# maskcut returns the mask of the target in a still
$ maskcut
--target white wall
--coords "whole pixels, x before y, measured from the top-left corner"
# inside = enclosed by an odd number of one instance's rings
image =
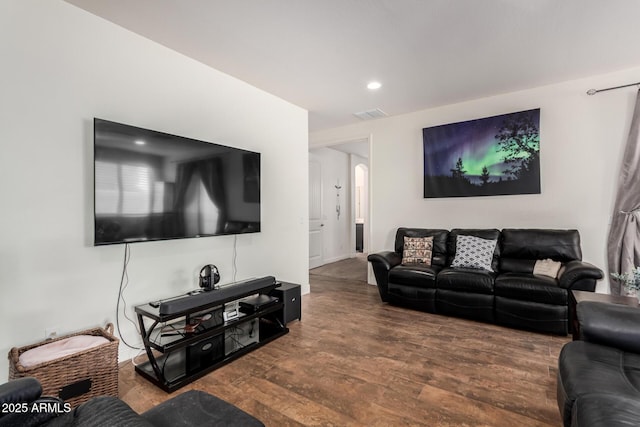
[[[630,123],[636,91],[634,87],[589,96],[584,93],[589,89],[614,86],[638,81],[639,68],[446,106],[314,133],[309,136],[312,147],[371,134],[370,185],[372,238],[370,252],[392,249],[395,230],[400,226],[444,228],[465,227],[510,227],[577,228],[581,234],[584,259],[606,270],[606,240],[620,162]],[[541,194],[486,197],[423,199],[422,128],[525,110],[541,107]],[[599,292],[608,292],[608,283],[606,279],[597,286]]]
[[[268,275],[303,285],[303,292],[308,292],[308,187],[307,182],[308,136],[307,111],[293,105],[61,1],[6,0],[0,3],[0,51],[3,66],[0,81],[0,301],[0,354],[7,354],[10,348],[43,340],[45,327],[57,327],[61,333],[94,327],[115,321],[116,300],[122,269],[124,245],[93,247],[93,223],[92,118],[98,117],[165,132],[262,152],[262,233],[237,237],[237,280]],[[181,293],[197,286],[196,275],[202,265],[214,262],[221,270],[223,284],[233,280],[233,236],[214,237],[132,244],[125,295],[130,317],[134,305]],[[122,320],[123,337],[136,344],[141,343],[131,323]],[[7,373],[7,360],[0,361],[0,372]],[[121,358],[133,354],[121,345]]]
[[[312,150],[312,155],[321,163],[322,179],[322,201],[323,243],[323,263],[329,263],[348,258],[355,252],[355,246],[351,247],[351,229],[352,217],[350,156],[343,152],[325,147]],[[337,183],[342,187],[339,191],[341,212],[339,219],[336,212],[337,200]]]

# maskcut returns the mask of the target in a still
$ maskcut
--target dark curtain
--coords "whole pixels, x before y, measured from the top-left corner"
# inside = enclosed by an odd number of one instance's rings
[[[249,203],[260,203],[260,155],[255,153],[243,155],[243,169],[244,173],[243,198],[244,202]]]
[[[217,158],[212,158],[214,159],[205,160],[198,163],[198,166],[202,181],[208,195],[218,209],[219,211],[217,230],[219,232],[223,231],[227,220],[226,216],[227,216],[226,198],[224,184],[223,168],[221,159]]]
[[[640,219],[640,90],[636,98],[636,102],[630,130],[620,172],[616,198],[608,239],[608,249],[607,247],[609,273],[624,273],[629,272],[636,266],[640,265],[640,227],[638,223]],[[617,295],[621,294],[621,285],[619,281],[610,280],[612,294]]]
[[[185,199],[188,188],[194,173],[197,167],[197,163],[192,162],[190,163],[185,163],[178,165],[176,173],[174,211],[176,215],[175,222],[175,231],[177,235],[183,235],[185,231],[185,220],[184,215],[185,203]]]

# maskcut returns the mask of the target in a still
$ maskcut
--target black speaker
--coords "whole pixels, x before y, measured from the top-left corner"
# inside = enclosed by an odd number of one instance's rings
[[[300,285],[286,282],[281,282],[281,286],[274,288],[269,294],[270,296],[274,296],[284,303],[282,323],[286,325],[287,323],[296,319],[301,320],[301,289]]]
[[[222,334],[207,338],[186,347],[186,369],[188,373],[200,371],[202,369],[212,365],[224,358],[224,334]]]

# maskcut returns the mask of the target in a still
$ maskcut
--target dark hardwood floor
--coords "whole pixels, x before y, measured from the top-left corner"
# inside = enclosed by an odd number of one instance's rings
[[[558,337],[509,329],[493,325],[425,313],[382,304],[375,288],[360,281],[346,281],[329,277],[310,275],[312,292],[302,298],[302,320],[289,323],[290,333],[171,394],[163,392],[136,374],[130,361],[122,363],[120,369],[120,397],[140,413],[173,396],[190,389],[204,390],[230,402],[260,419],[269,426],[561,426],[556,400],[556,367],[559,350],[570,337]]]

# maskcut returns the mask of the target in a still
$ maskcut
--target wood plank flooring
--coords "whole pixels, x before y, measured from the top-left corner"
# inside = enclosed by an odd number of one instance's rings
[[[190,389],[204,390],[232,403],[261,420],[268,426],[558,426],[562,423],[556,403],[556,369],[559,350],[570,338],[520,331],[482,323],[420,312],[387,305],[380,301],[376,287],[360,282],[310,275],[311,293],[302,298],[302,320],[289,323],[290,333],[171,394],[165,393],[135,373],[130,361],[122,363],[120,369],[120,397],[137,411],[142,412],[171,397]]]

